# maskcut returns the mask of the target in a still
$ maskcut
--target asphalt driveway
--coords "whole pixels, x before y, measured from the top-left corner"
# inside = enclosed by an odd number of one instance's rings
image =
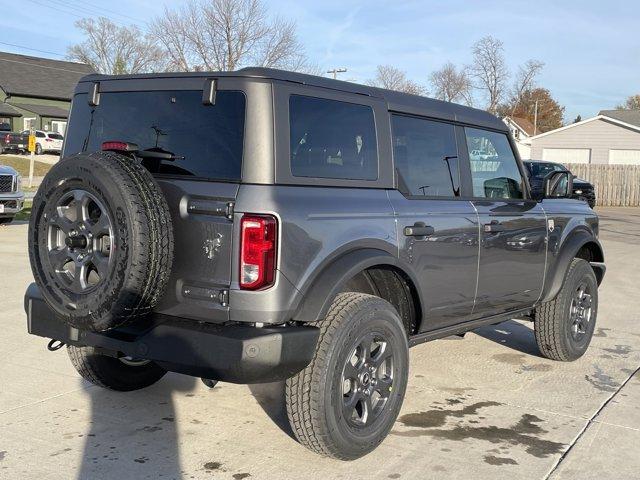
[[[59,479],[226,478],[230,479],[477,478],[631,479],[640,477],[640,310],[635,307],[640,297],[640,209],[601,209],[601,233],[608,269],[601,291],[597,332],[587,356],[569,365],[546,360],[538,355],[530,324],[513,320],[468,334],[465,339],[445,339],[412,348],[410,381],[404,408],[390,436],[375,452],[355,462],[345,463],[321,458],[307,451],[293,439],[284,414],[281,384],[248,386],[221,384],[211,391],[195,379],[171,373],[147,390],[123,394],[102,390],[80,380],[63,351],[48,353],[45,340],[27,336],[21,297],[31,278],[26,249],[26,224],[16,224],[0,228],[0,325],[2,329],[0,376],[0,479]]]

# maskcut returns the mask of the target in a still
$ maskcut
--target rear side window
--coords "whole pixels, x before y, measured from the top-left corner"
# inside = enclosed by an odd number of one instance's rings
[[[57,133],[52,133],[48,134],[49,138],[57,140],[63,140],[64,138],[61,134]]]
[[[239,181],[241,176],[245,114],[245,95],[240,91],[217,91],[215,105],[202,105],[202,91],[148,91],[144,92],[123,92],[101,93],[99,106],[93,107],[88,106],[86,94],[77,95],[74,99],[64,152],[65,156],[80,152],[100,150],[103,141],[122,141],[137,144],[140,150],[153,150],[173,154],[175,160],[155,160],[145,159],[145,165],[151,172],[160,174],[192,176],[216,180]]]
[[[522,177],[506,134],[471,128],[465,128],[466,139],[469,152],[474,197],[514,199],[523,199]]]
[[[455,134],[455,127],[450,124],[403,116],[393,115],[392,119],[394,154],[395,167],[399,175],[399,186],[401,191],[410,195],[425,196],[452,197],[459,195],[459,167]]]
[[[376,180],[378,175],[378,163],[374,117],[372,107],[320,98],[292,95],[289,100],[291,172],[293,176],[357,180]]]

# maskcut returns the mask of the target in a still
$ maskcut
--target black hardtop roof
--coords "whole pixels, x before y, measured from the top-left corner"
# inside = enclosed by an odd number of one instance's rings
[[[226,72],[188,72],[121,75],[107,75],[93,74],[83,77],[80,82],[96,82],[126,80],[148,80],[162,78],[191,78],[230,77],[256,78],[295,83],[373,97],[383,99],[388,105],[389,110],[447,120],[504,131],[509,131],[504,122],[495,116],[483,110],[421,96],[404,93],[380,88],[318,76],[269,68],[257,67],[248,67],[236,71]]]

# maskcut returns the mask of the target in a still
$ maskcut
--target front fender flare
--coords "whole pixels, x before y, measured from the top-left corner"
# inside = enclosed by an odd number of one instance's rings
[[[416,280],[400,264],[397,258],[385,251],[372,248],[366,248],[353,251],[340,256],[327,266],[314,279],[310,284],[302,290],[303,298],[292,320],[306,322],[312,322],[324,319],[335,296],[340,293],[346,282],[360,272],[368,268],[379,265],[387,265],[399,268],[409,276],[416,286]]]
[[[572,261],[576,256],[582,247],[588,244],[592,244],[597,253],[596,257],[591,259],[591,265],[595,272],[600,284],[605,272],[603,249],[600,243],[593,233],[585,229],[581,229],[573,232],[566,238],[555,255],[549,254],[548,263],[544,288],[540,301],[542,303],[552,300],[556,297],[562,287],[567,272]]]

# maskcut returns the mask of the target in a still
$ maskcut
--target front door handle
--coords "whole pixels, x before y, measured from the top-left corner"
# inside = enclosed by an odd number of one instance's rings
[[[424,237],[435,234],[435,228],[431,226],[426,225],[421,222],[417,222],[412,226],[408,226],[404,227],[404,236],[420,237]]]
[[[501,223],[497,221],[492,221],[491,223],[485,224],[484,225],[484,232],[489,233],[496,233],[505,231],[505,226]]]

